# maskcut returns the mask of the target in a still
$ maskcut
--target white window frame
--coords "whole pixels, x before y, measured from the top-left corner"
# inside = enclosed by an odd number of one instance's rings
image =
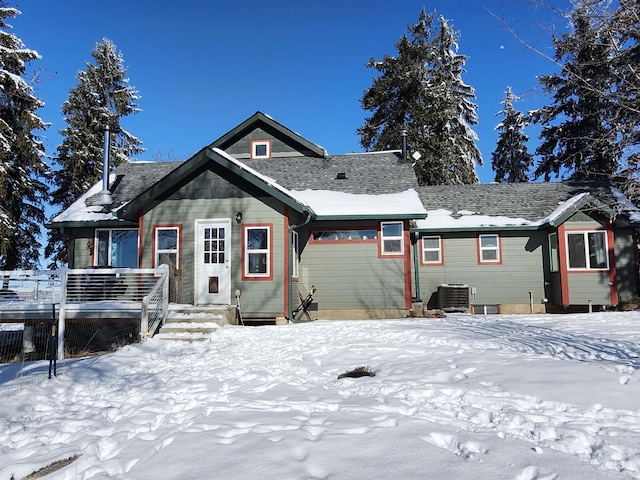
[[[244,273],[246,278],[267,278],[271,277],[271,227],[267,225],[257,225],[253,226],[244,226]],[[248,241],[249,241],[249,230],[265,230],[266,234],[267,247],[259,249],[249,249]],[[250,272],[250,259],[251,255],[266,255],[266,272]]]
[[[604,271],[609,270],[609,255],[608,236],[606,230],[586,230],[584,231],[566,231],[565,236],[567,252],[567,268],[572,271]],[[604,259],[605,267],[590,267],[590,261],[591,255],[589,241],[589,235],[593,234],[602,235],[604,240]],[[584,242],[584,252],[585,266],[575,267],[571,267],[571,251],[569,239],[570,235],[582,235]]]
[[[180,260],[179,256],[180,246],[180,227],[176,226],[154,226],[155,236],[154,240],[155,244],[155,255],[154,264],[157,268],[160,264],[160,259],[162,254],[175,254],[176,261],[175,266],[176,270],[180,268]],[[159,247],[158,236],[159,232],[166,230],[175,230],[176,234],[176,249],[160,249]]]
[[[299,233],[292,229],[292,278],[299,278]]]
[[[138,229],[132,228],[99,228],[94,230],[94,242],[93,244],[94,252],[92,261],[94,266],[99,266],[99,232],[108,232],[108,245],[106,254],[108,261],[108,266],[112,266],[111,262],[113,251],[113,231],[132,231],[136,232],[136,266],[132,268],[137,268],[137,264],[140,246],[139,243],[140,241]]]
[[[549,244],[549,252],[550,272],[558,272],[560,264],[559,255],[559,247],[557,231],[549,234],[548,238]]]
[[[422,263],[428,265],[440,265],[443,263],[442,248],[442,240],[441,236],[437,235],[430,235],[421,237],[422,243]],[[427,248],[424,241],[428,239],[438,239],[438,247],[435,248],[431,247]],[[438,260],[428,260],[426,256],[426,252],[437,252],[438,256]]]
[[[260,159],[271,158],[272,144],[271,140],[255,140],[251,142],[251,159]],[[266,151],[266,155],[258,155],[256,151],[258,146],[265,146]]]
[[[404,255],[404,223],[401,221],[393,221],[389,222],[381,222],[380,227],[380,249],[381,255],[386,256],[399,256]],[[387,225],[400,225],[400,235],[385,235],[384,230]],[[385,245],[387,241],[399,241],[400,247],[400,251],[387,251],[386,247]]]
[[[493,263],[493,264],[501,262],[500,241],[500,236],[497,234],[482,234],[478,236],[479,262],[483,264],[488,263]],[[487,238],[490,237],[496,237],[496,246],[483,246],[483,238]],[[485,259],[484,252],[495,251],[495,258]]]

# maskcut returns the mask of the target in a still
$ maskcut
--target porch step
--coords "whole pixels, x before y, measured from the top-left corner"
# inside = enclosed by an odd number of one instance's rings
[[[221,326],[227,324],[235,323],[235,306],[201,306],[170,304],[167,318],[164,325],[160,329],[159,333],[154,337],[166,340],[187,341],[189,342],[210,340],[212,335]]]

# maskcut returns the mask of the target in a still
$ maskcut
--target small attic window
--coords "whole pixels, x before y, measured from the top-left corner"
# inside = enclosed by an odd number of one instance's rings
[[[271,158],[271,140],[258,140],[256,141],[251,141],[251,159]]]
[[[346,174],[346,172],[338,172],[336,176],[336,179],[339,180],[346,180],[348,178]]]

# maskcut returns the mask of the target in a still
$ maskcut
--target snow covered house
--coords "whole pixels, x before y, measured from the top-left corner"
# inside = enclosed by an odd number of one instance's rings
[[[464,306],[477,313],[498,313],[561,312],[608,307],[630,302],[638,293],[638,266],[636,236],[637,220],[627,212],[619,211],[617,198],[610,186],[593,183],[559,182],[555,183],[523,183],[424,187],[419,190],[421,199],[428,210],[427,218],[416,222],[413,232],[419,239],[420,251],[417,282],[429,306],[451,307]]]
[[[411,275],[410,221],[427,216],[417,193],[417,184],[411,165],[402,159],[399,151],[334,156],[265,115],[258,112],[183,163],[131,163],[119,166],[110,176],[111,205],[100,205],[101,184],[95,186],[47,226],[63,229],[69,240],[69,267],[81,268],[88,266],[154,267],[162,263],[173,264],[177,288],[172,301],[198,305],[236,303],[236,292],[240,292],[244,318],[288,317],[312,285],[316,287],[314,316],[329,318],[404,316],[412,306]]]
[[[171,264],[174,276],[172,301],[195,305],[234,304],[239,293],[245,318],[270,319],[289,316],[312,285],[316,287],[314,318],[379,318],[405,316],[415,306],[503,312],[546,311],[573,305],[614,305],[637,294],[637,266],[634,227],[587,187],[571,186],[564,183],[419,187],[410,163],[397,151],[333,155],[259,111],[184,162],[135,162],[119,166],[110,175],[111,202],[105,206],[99,183],[47,226],[62,230],[69,239],[69,266],[154,267],[162,263]]]

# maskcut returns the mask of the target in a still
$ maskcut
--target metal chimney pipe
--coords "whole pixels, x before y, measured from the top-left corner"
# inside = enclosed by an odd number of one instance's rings
[[[400,133],[402,138],[402,160],[403,162],[407,162],[408,158],[407,157],[407,132],[404,128]]]
[[[110,126],[106,125],[104,131],[104,137],[103,180],[103,188],[100,194],[100,199],[99,201],[101,205],[111,205],[113,201],[111,193],[109,190],[109,169],[110,147],[110,134],[109,127]]]

